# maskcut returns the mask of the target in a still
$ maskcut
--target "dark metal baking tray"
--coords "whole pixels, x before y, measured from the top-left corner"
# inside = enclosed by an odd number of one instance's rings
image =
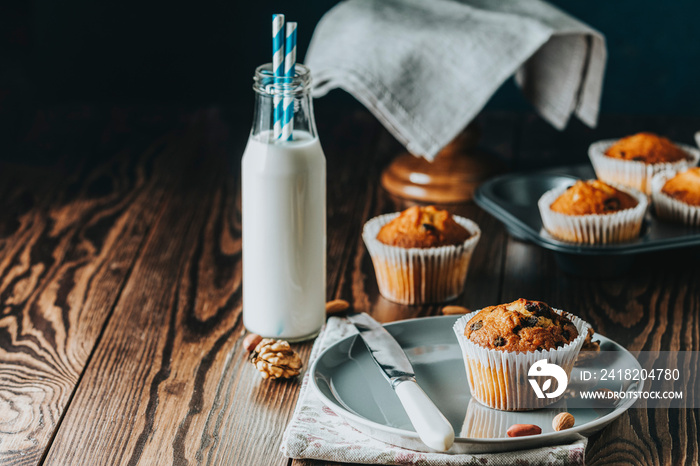
[[[480,186],[475,193],[475,200],[478,205],[503,223],[511,235],[519,239],[531,242],[546,249],[553,251],[556,262],[565,271],[576,275],[606,277],[619,275],[630,269],[637,255],[682,248],[692,248],[694,253],[700,252],[700,229],[662,221],[656,218],[651,212],[647,212],[639,239],[623,243],[608,245],[581,245],[557,240],[543,228],[537,202],[541,195],[552,188],[563,185],[571,185],[577,179],[588,179],[596,177],[591,165],[577,165],[526,173],[510,173],[491,179]]]

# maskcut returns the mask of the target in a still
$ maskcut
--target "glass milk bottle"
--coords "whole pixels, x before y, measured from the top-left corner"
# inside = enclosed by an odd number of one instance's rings
[[[257,67],[253,87],[256,97],[253,126],[242,160],[243,322],[247,330],[264,336],[296,341],[316,336],[325,320],[326,258],[326,167],[325,158],[317,135],[310,92],[310,73],[307,67],[297,64],[295,78],[281,78],[286,82],[276,84],[271,71],[271,64]],[[293,140],[287,141],[275,138],[273,131],[273,105],[276,97],[294,98]]]

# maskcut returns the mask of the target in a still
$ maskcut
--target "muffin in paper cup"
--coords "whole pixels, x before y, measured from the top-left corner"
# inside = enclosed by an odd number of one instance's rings
[[[393,213],[376,217],[368,221],[364,226],[362,236],[372,260],[380,293],[388,300],[403,304],[439,303],[455,298],[462,293],[473,251],[480,238],[480,229],[476,223],[468,219],[453,215],[454,220],[471,234],[462,244],[425,248],[405,248],[384,244],[377,239],[377,235],[382,227],[401,214]]]
[[[671,170],[655,174],[652,180],[652,188],[651,197],[655,212],[659,218],[692,226],[700,226],[700,206],[696,206],[688,204],[672,197],[663,192],[662,189],[667,181],[676,175],[678,172]]]
[[[606,155],[607,150],[619,140],[610,139],[593,143],[589,148],[588,154],[595,171],[597,178],[611,184],[615,183],[636,189],[649,195],[651,191],[651,180],[655,174],[669,170],[679,171],[691,166],[697,165],[700,158],[700,150],[691,146],[673,142],[676,146],[684,151],[689,155],[690,159],[671,162],[648,164],[638,161],[617,159]]]
[[[613,183],[609,183],[609,185],[634,197],[638,203],[635,207],[606,214],[571,215],[553,211],[551,207],[552,203],[567,190],[569,186],[561,186],[548,191],[539,198],[538,204],[544,228],[554,237],[565,241],[588,244],[609,244],[629,241],[639,237],[641,228],[648,204],[647,196],[640,191]]]
[[[464,360],[468,383],[472,397],[485,406],[504,411],[525,411],[543,408],[556,402],[562,398],[564,391],[559,396],[539,398],[530,382],[528,372],[535,363],[544,359],[550,364],[556,364],[570,377],[574,364],[588,332],[589,325],[581,319],[568,313],[564,313],[576,328],[579,335],[570,342],[558,348],[525,352],[502,351],[483,347],[469,340],[464,334],[467,322],[482,310],[478,310],[459,318],[453,326]],[[556,309],[552,310],[561,315],[563,311]]]

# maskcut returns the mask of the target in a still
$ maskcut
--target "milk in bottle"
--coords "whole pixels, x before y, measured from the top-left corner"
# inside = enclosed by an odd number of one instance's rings
[[[295,341],[310,338],[317,334],[325,320],[326,232],[326,171],[325,158],[317,137],[310,94],[310,77],[308,69],[302,65],[296,65],[296,77],[288,80],[284,86],[275,85],[268,64],[257,68],[255,78],[256,104],[253,127],[242,160],[243,317],[245,329],[263,336]],[[295,107],[293,140],[284,142],[273,135],[273,96],[276,92],[295,97]]]

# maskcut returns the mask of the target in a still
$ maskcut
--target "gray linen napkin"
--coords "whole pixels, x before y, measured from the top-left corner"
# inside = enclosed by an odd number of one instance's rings
[[[292,458],[304,458],[338,462],[373,464],[449,466],[472,464],[499,466],[518,464],[559,466],[558,465],[583,465],[587,439],[583,439],[567,445],[560,445],[520,451],[489,454],[460,454],[426,453],[409,450],[387,444],[366,435],[353,428],[323,403],[309,383],[309,371],[303,377],[301,392],[293,416],[284,433],[280,450],[285,455]],[[355,328],[344,319],[332,316],[314,344],[308,366],[309,368],[322,351],[337,341],[356,332]]]
[[[327,12],[315,29],[305,61],[312,71],[315,97],[323,96],[333,88],[342,88],[363,103],[410,152],[430,160],[472,120],[506,79],[513,75],[526,96],[545,119],[558,129],[564,128],[573,112],[588,126],[596,126],[606,57],[605,39],[600,33],[547,3],[537,0],[504,1],[478,0],[346,0]]]

